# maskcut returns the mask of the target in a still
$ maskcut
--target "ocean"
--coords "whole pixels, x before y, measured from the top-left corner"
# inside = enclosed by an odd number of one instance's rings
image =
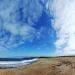
[[[28,57],[30,58],[0,58],[0,68],[12,68],[24,66],[32,63],[38,60],[38,58]]]

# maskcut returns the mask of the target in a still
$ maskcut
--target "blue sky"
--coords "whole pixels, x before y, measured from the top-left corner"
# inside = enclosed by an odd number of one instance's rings
[[[12,57],[29,56],[49,56],[60,55],[64,55],[75,54],[75,24],[74,20],[75,18],[74,14],[75,10],[75,5],[74,7],[75,0],[74,0],[71,2],[68,0],[62,1],[64,0],[57,1],[59,0],[14,0],[2,0],[4,1],[0,1],[0,57]]]
[[[1,18],[0,28],[1,26],[0,32],[1,30],[0,35],[0,39],[1,41],[0,46],[1,44],[0,50],[1,48],[0,53],[0,57],[9,57],[18,56],[16,57],[21,56],[50,56],[54,54],[55,50],[54,42],[56,38],[56,34],[55,31],[51,25],[51,19],[53,19],[53,17],[49,15],[47,11],[46,10],[45,6],[45,2],[44,2],[40,0],[41,1],[34,0],[28,1],[30,0],[23,1],[25,0],[21,0],[19,4],[19,2],[16,4],[15,2],[18,0],[10,2],[9,0],[8,1],[7,3],[3,2],[4,3],[2,4],[1,2],[2,7],[0,11],[2,12],[0,12]],[[2,5],[5,4],[6,4],[6,7],[8,3],[9,5],[8,8],[3,9],[4,5]],[[28,6],[26,4],[24,7],[24,5],[27,1],[28,2]],[[15,10],[14,9],[13,11],[14,7],[16,7]],[[5,12],[7,13],[5,16]],[[12,5],[9,4],[13,3]],[[10,12],[11,14],[9,17]],[[34,3],[35,1],[35,5]],[[27,7],[25,7],[26,5]],[[3,25],[3,29],[2,27]],[[24,4],[23,3],[24,1]]]

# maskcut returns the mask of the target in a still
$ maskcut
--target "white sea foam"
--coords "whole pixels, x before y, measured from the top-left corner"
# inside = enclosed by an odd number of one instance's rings
[[[38,60],[37,58],[29,60],[16,61],[0,61],[0,67],[17,67],[29,64]]]

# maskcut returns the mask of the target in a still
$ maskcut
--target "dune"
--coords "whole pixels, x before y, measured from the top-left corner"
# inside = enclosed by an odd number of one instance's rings
[[[0,69],[0,75],[75,75],[75,57],[54,57],[52,58],[39,58],[38,61],[35,62],[28,65],[16,68],[12,68]]]

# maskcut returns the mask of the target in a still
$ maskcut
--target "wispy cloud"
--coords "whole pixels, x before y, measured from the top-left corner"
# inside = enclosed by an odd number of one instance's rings
[[[32,1],[28,0],[24,0],[23,5],[22,4],[21,5],[18,0],[12,1],[14,0],[10,0],[13,2],[11,2],[8,0],[9,1],[5,3],[4,1],[0,9],[0,16],[1,20],[0,22],[3,22],[1,23],[0,24],[0,30],[1,28],[0,33],[0,49],[2,50],[4,46],[4,50],[6,48],[14,47],[24,43],[25,41],[31,39],[29,40],[33,39],[36,34],[36,29],[33,27],[35,22],[38,21],[38,20],[42,13],[43,7],[40,3],[39,0],[34,0]],[[18,8],[18,4],[20,4],[21,7],[19,7]],[[23,10],[18,10],[21,8]],[[22,14],[19,13],[23,12],[22,13]],[[14,2],[17,1],[18,1],[18,2]],[[5,8],[6,7],[8,8]]]
[[[64,0],[66,1],[62,0],[57,1],[59,0],[53,0],[51,4],[50,5],[50,0],[49,1],[46,6],[48,10],[49,8],[50,12],[49,10],[50,14],[54,16],[54,20],[51,22],[53,22],[53,26],[56,31],[57,35],[57,39],[55,43],[55,44],[57,51],[56,50],[57,54],[64,55],[71,54],[75,54],[75,0]]]

